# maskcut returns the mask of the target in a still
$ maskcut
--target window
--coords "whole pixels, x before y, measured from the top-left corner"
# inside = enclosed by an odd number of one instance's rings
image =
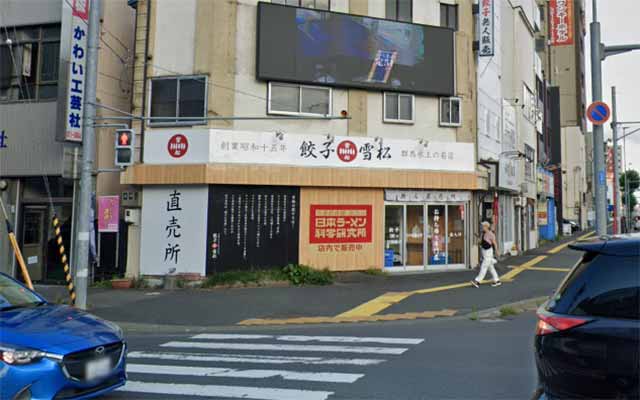
[[[537,110],[537,100],[535,94],[531,91],[527,85],[523,85],[523,113],[525,118],[532,123],[536,124],[537,117],[538,113]]]
[[[525,179],[530,181],[534,181],[534,172],[535,156],[535,152],[534,148],[526,144],[524,145],[525,151]]]
[[[412,22],[412,0],[386,0],[386,18],[394,20],[408,22]]]
[[[440,26],[449,28],[458,31],[458,9],[457,5],[440,4]]]
[[[207,97],[207,76],[181,76],[179,77],[168,77],[154,78],[151,80],[150,107],[150,124],[162,125],[163,124],[182,124],[187,125],[200,124],[204,124],[205,120],[200,118],[206,117]],[[172,119],[171,117],[194,117],[193,119],[185,120]]]
[[[448,98],[440,98],[440,126],[461,126],[461,99],[457,97],[450,97]]]
[[[548,305],[549,311],[574,315],[598,316],[607,318],[640,319],[640,271],[637,264],[637,257],[630,255],[626,256],[600,255],[593,253],[586,253],[583,257],[583,261],[572,272],[564,282],[557,295]]]
[[[318,9],[323,10],[330,10],[330,0],[272,0],[271,2],[275,4],[289,5],[294,6],[301,7]]]
[[[270,83],[268,97],[268,114],[290,114],[313,115],[320,115],[325,116],[331,114],[331,89],[324,87],[286,84],[278,83]]]
[[[413,115],[414,105],[414,96],[409,94],[384,93],[383,109],[384,116],[383,121],[386,122],[409,123],[413,123],[414,119]]]
[[[57,98],[60,49],[60,25],[48,25],[39,27],[25,27],[8,29],[0,32],[0,102],[27,101],[41,101]],[[7,44],[7,39],[11,40],[11,45]]]

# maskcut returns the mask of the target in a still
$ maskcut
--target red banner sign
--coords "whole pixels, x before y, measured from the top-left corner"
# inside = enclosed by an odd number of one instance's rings
[[[570,45],[574,44],[574,23],[573,0],[550,0],[549,5],[551,28],[551,45],[555,46]]]
[[[335,243],[372,243],[372,205],[310,205],[310,243],[314,244]]]

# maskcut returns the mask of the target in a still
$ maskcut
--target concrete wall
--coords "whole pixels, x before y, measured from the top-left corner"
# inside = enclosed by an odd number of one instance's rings
[[[1,9],[0,18],[0,26],[12,26],[35,25],[41,24],[56,23],[60,22],[62,9],[62,0],[50,0],[46,1],[40,0],[2,0],[0,5]]]
[[[103,28],[102,39],[110,45],[114,50],[107,48],[106,43],[100,46],[99,54],[97,92],[97,98],[99,102],[129,112],[131,104],[131,87],[134,38],[135,22],[135,11],[123,1],[103,1],[102,24]],[[98,168],[114,168],[114,145],[115,137],[114,128],[96,129],[96,164]],[[120,195],[119,173],[102,173],[98,175],[96,191],[98,195]],[[114,112],[98,108],[98,115],[114,115]]]
[[[241,3],[200,0],[152,2],[152,64],[149,68],[152,76],[199,73],[209,76],[208,115],[213,116],[267,116],[268,86],[266,82],[256,80],[256,24],[258,0],[245,0]],[[458,141],[473,142],[475,138],[475,69],[471,48],[473,38],[471,6],[462,0],[459,7],[461,29],[456,36],[457,57],[462,60],[456,67],[458,93],[463,99],[463,126],[459,128],[439,127],[439,99],[434,96],[415,96],[414,124],[383,123],[383,96],[381,92],[350,89],[332,89],[332,115],[339,115],[343,109],[351,116],[352,120],[316,121],[210,121],[209,126],[229,129],[266,131],[279,129],[289,133],[303,132],[320,134],[385,136],[403,138],[424,138],[436,141]],[[331,2],[333,11],[347,12],[385,18],[384,2],[379,0],[335,0]],[[414,22],[439,26],[439,1],[414,1]],[[135,99],[134,104],[139,105],[141,100]],[[136,82],[141,78],[136,71]]]
[[[563,171],[565,171],[563,182],[563,214],[564,218],[576,221],[581,221],[585,222],[587,209],[582,203],[582,195],[586,190],[586,163],[585,140],[579,126],[562,128],[562,157],[563,161],[562,165]],[[577,204],[581,205],[581,214],[577,213],[575,207]]]

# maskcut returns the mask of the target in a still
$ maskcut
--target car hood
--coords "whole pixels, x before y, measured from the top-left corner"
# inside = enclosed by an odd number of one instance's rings
[[[6,311],[0,311],[0,344],[10,346],[30,348],[52,353],[62,355],[106,344],[117,342],[122,340],[116,326],[90,314],[68,306],[63,306],[46,304],[38,307],[18,309]]]

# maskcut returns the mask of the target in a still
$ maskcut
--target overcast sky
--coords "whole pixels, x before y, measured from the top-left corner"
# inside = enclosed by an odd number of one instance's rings
[[[611,87],[616,85],[617,95],[618,121],[640,121],[640,49],[636,51],[608,57],[602,64],[603,81],[602,85],[604,101],[611,105]],[[601,24],[601,30],[602,42],[606,45],[631,44],[640,44],[640,0],[598,0],[598,18]],[[627,165],[640,171],[640,131],[627,138]],[[585,0],[587,11],[587,35],[585,43],[586,53],[587,85],[587,104],[591,103],[592,99],[591,95],[590,42],[589,25],[592,21],[592,0]],[[607,124],[605,131],[605,138],[611,137],[611,130]],[[631,129],[640,128],[639,124]]]

